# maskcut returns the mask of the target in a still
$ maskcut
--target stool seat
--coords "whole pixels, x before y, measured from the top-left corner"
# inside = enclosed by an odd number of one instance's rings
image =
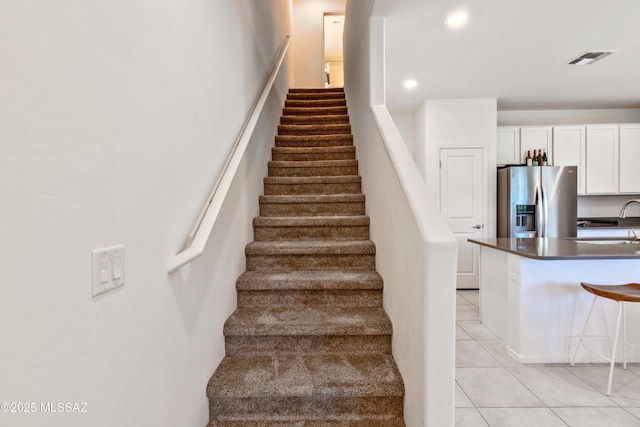
[[[632,283],[621,285],[597,285],[582,282],[581,285],[587,291],[595,295],[617,301],[640,302],[640,284],[636,283]]]
[[[585,332],[595,304],[597,297],[609,299],[617,302],[619,307],[618,316],[610,358],[602,356],[610,362],[609,375],[607,389],[607,396],[611,395],[612,382],[621,321],[623,326],[623,367],[625,370],[627,366],[626,357],[626,348],[628,344],[626,340],[626,326],[624,302],[640,302],[640,284],[636,283],[631,283],[620,285],[598,285],[582,282],[581,285],[586,291],[594,295],[580,338],[577,345],[570,366],[574,366],[578,351],[581,345],[588,339],[597,338],[593,337],[585,338]]]

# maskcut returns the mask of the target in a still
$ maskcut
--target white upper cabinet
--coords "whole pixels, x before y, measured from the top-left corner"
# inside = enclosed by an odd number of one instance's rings
[[[640,194],[640,124],[626,124],[620,125],[619,142],[619,193],[625,193]]]
[[[585,126],[557,126],[553,128],[553,164],[557,166],[578,166],[578,194],[581,195],[585,194],[585,161],[586,157],[585,152],[586,147],[585,142]]]
[[[498,165],[517,164],[522,164],[524,158],[521,154],[520,147],[520,127],[504,126],[506,127],[498,127],[497,134],[497,155],[496,162]]]
[[[618,166],[619,146],[618,142],[619,130],[619,125],[587,125],[586,130],[586,194],[616,194],[618,191]]]
[[[620,124],[620,123],[607,124],[548,126],[499,126],[497,136],[497,165],[523,164],[528,150],[533,157],[540,149],[547,153],[549,165],[566,166],[578,166],[578,195],[589,195],[640,194],[640,123]]]
[[[539,149],[547,153],[548,161],[548,165],[553,165],[555,164],[552,158],[551,150],[552,142],[552,127],[548,126],[529,126],[520,128],[520,147],[523,154],[523,158],[526,157],[527,151],[531,151],[531,155],[537,154]]]

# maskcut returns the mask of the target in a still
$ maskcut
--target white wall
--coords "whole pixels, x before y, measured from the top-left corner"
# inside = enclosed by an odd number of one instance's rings
[[[456,241],[427,193],[426,186],[391,116],[384,105],[384,19],[377,17],[368,19],[373,4],[371,0],[348,1],[345,31],[345,87],[363,183],[363,190],[367,198],[367,212],[371,219],[371,237],[377,247],[376,266],[385,281],[384,306],[393,324],[393,354],[405,382],[404,420],[408,427],[428,425],[447,426],[454,424],[455,273],[456,257]]]
[[[0,5],[1,44],[0,97],[0,189],[3,219],[0,223],[0,255],[4,288],[0,302],[2,347],[0,393],[4,402],[87,402],[87,414],[3,414],[0,423],[15,426],[204,426],[209,418],[205,385],[224,353],[222,324],[235,306],[234,280],[244,269],[243,245],[252,238],[250,219],[257,211],[257,195],[261,188],[259,175],[266,171],[266,154],[272,141],[287,81],[281,79],[258,127],[257,145],[248,153],[205,255],[173,276],[166,275],[167,261],[181,246],[228,151],[261,88],[284,34],[291,7],[289,0],[217,2],[186,0],[181,2],[95,1],[53,3],[45,0],[26,2],[5,2]],[[96,299],[91,297],[90,249],[121,243],[125,245],[125,287]]]
[[[324,46],[323,25],[325,12],[339,12],[344,13],[346,0],[293,0],[293,15],[294,19],[293,36],[293,50],[294,72],[295,77],[291,87],[302,88],[306,87],[317,88],[324,87]]]
[[[635,123],[640,122],[640,109],[590,109],[586,110],[528,110],[498,111],[497,116],[497,121],[499,126],[554,125],[587,124],[610,123]]]
[[[420,108],[415,113],[416,138],[415,143],[415,154],[424,152],[424,159],[419,159],[415,162],[426,169],[421,173],[426,177],[427,185],[435,200],[439,201],[439,152],[441,148],[484,148],[483,157],[486,174],[484,189],[486,196],[485,223],[487,237],[495,236],[495,207],[496,169],[496,99],[458,99],[426,100]]]
[[[630,194],[626,195],[587,196],[578,196],[578,218],[593,217],[617,217],[626,201],[640,198],[640,195],[633,195]],[[640,217],[640,206],[636,204],[631,204],[627,210],[627,217]]]
[[[415,128],[414,117],[413,113],[399,112],[392,112],[391,115],[395,124],[399,131],[410,154],[414,157],[414,134]]]

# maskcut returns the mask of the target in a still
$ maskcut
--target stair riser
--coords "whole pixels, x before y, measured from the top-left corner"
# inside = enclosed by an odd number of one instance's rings
[[[247,270],[252,271],[295,270],[375,270],[375,254],[351,254],[329,255],[297,255],[253,255],[247,256]]]
[[[306,107],[289,107],[283,109],[283,115],[288,116],[298,116],[321,115],[343,115],[348,114],[347,106],[338,106],[336,107],[318,107],[314,108]]]
[[[265,217],[284,216],[317,216],[315,215],[328,216],[355,215],[365,215],[365,202],[355,202],[353,203],[291,203],[287,204],[273,203],[260,203],[260,215]]]
[[[324,167],[278,167],[268,166],[268,176],[273,177],[300,177],[323,176],[335,176],[358,175],[358,166],[346,166],[342,167],[338,166]]]
[[[344,88],[290,88],[288,93],[326,93],[331,92],[344,93]]]
[[[227,420],[266,421],[323,420],[345,421],[359,419],[362,425],[369,425],[366,421],[368,417],[402,418],[403,398],[399,396],[359,396],[353,397],[318,395],[305,397],[277,398],[261,397],[231,398],[211,397],[210,402],[210,414],[211,420]]]
[[[326,100],[285,100],[285,108],[306,108],[329,107],[346,107],[346,99],[328,99]]]
[[[272,152],[272,161],[319,161],[342,160],[355,160],[355,151],[342,151],[330,152],[332,151],[324,152],[319,151],[317,152],[308,152],[307,151],[298,153],[290,152],[285,153],[279,152]]]
[[[317,184],[264,184],[264,195],[317,195],[340,194],[361,194],[361,183],[339,183],[333,184],[319,183]]]
[[[314,126],[308,125],[278,125],[278,135],[328,135],[351,134],[351,127],[347,124],[341,124],[339,125],[318,125]]]
[[[285,226],[281,227],[273,226],[260,226],[254,227],[254,240],[259,241],[264,241],[273,240],[277,241],[288,240],[320,240],[324,239],[337,240],[369,240],[369,225],[362,226]]]
[[[298,116],[294,115],[295,116],[282,116],[280,121],[281,125],[309,125],[332,124],[349,124],[349,117],[345,115],[333,115],[311,116],[306,116],[302,115]]]
[[[340,92],[320,92],[316,93],[288,93],[286,100],[321,100],[336,99],[345,100],[345,94]]]
[[[246,336],[232,335],[225,337],[225,351],[227,356],[240,356],[286,354],[302,354],[315,355],[319,354],[338,355],[357,355],[392,354],[391,335],[338,335],[316,336],[310,335],[288,336]]]
[[[311,137],[312,138],[287,139],[289,140],[280,139],[276,136],[275,146],[285,148],[302,148],[325,147],[336,147],[353,146],[353,140],[351,135],[335,135],[345,138],[341,139],[319,139]]]
[[[375,418],[355,420],[327,420],[305,421],[270,421],[268,427],[362,427],[363,423],[368,427],[405,427],[404,421],[400,418],[389,419],[383,416],[383,419]],[[264,422],[260,421],[211,421],[207,427],[267,427]]]
[[[342,308],[351,307],[355,308],[360,307],[382,307],[382,290],[266,290],[262,291],[238,291],[238,308],[281,308],[304,307],[310,306],[317,307],[331,307]]]

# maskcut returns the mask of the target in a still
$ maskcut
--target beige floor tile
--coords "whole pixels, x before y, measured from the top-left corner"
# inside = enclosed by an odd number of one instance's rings
[[[466,333],[464,329],[463,329],[458,325],[456,325],[456,340],[473,340],[473,337]]]
[[[504,342],[498,339],[492,340],[481,340],[475,341],[480,345],[488,352],[499,362],[504,366],[519,366],[517,367],[524,366],[517,362],[514,358],[509,355],[507,351],[507,347]]]
[[[632,406],[640,407],[640,375],[634,372],[629,369],[625,370],[616,364],[614,371],[611,394],[609,398],[622,407]],[[603,394],[606,394],[609,372],[609,366],[605,364],[599,365],[577,365],[568,369],[574,374]]]
[[[482,408],[478,410],[491,427],[566,427],[566,425],[551,409],[545,408]]]
[[[463,298],[471,304],[477,307],[479,306],[479,292],[476,290],[459,290],[461,291],[457,291],[457,295]]]
[[[604,407],[602,408],[553,408],[554,412],[571,427],[602,427],[606,426],[617,427],[625,427],[640,426],[640,419],[635,417],[623,408],[615,407]]]
[[[467,332],[471,336],[476,340],[493,340],[498,339],[493,333],[478,321],[469,320],[465,321],[461,320],[457,322],[459,326]]]
[[[627,407],[623,408],[625,409],[637,418],[639,418],[640,420],[640,407]]]
[[[460,386],[476,407],[500,407],[504,408],[515,407],[542,407],[544,406],[538,398],[526,388],[505,368],[456,368],[456,378]]]
[[[457,306],[456,309],[456,320],[460,321],[465,320],[479,320],[479,311],[477,307],[473,306]]]
[[[466,299],[459,295],[456,295],[456,306],[473,306],[473,304]]]
[[[598,391],[572,373],[565,366],[546,366],[534,365],[536,366],[518,367],[512,367],[508,368],[521,382],[549,407],[562,407],[569,406],[576,407],[599,406],[616,406],[616,404]]]
[[[455,413],[455,427],[488,427],[488,425],[480,414],[477,409],[471,408],[456,408]]]
[[[456,341],[456,367],[498,367],[503,366],[495,359],[481,346],[475,341]]]
[[[472,402],[469,399],[456,381],[455,392],[455,407],[457,408],[466,407],[464,408],[470,407],[474,407]]]

